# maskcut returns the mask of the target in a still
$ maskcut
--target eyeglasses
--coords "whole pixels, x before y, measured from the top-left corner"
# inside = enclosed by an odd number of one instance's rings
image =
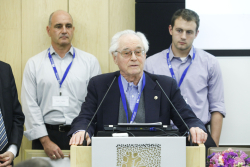
[[[119,53],[125,58],[131,58],[132,56],[132,52],[134,52],[135,56],[138,57],[142,57],[140,56],[144,55],[145,51],[140,49],[137,49],[133,51],[130,50],[124,50],[120,52],[121,51],[114,51]]]

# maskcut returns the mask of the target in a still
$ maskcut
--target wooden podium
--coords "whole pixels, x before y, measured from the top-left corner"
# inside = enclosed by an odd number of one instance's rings
[[[71,146],[70,153],[71,157],[70,159],[71,163],[71,167],[91,167],[92,165],[91,158],[92,160],[92,154],[91,150],[92,150],[91,146]],[[205,148],[204,144],[200,144],[199,146],[187,146],[186,149],[186,167],[205,167]]]

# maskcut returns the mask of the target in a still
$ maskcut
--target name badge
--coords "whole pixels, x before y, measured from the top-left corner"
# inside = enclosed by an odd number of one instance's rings
[[[53,96],[52,99],[52,105],[53,107],[58,106],[69,106],[69,97],[67,96]]]

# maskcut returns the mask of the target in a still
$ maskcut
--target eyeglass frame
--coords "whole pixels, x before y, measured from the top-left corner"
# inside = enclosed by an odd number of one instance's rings
[[[131,51],[130,49],[130,51],[132,54],[130,56],[126,57],[124,57],[122,53],[119,51],[118,50],[114,51],[114,53],[118,53],[117,52],[121,54],[122,57],[127,58],[131,58],[134,52],[134,54],[136,57],[142,57],[142,55],[146,54],[145,53],[145,50],[141,49],[143,50],[141,50],[142,52],[141,56],[138,56],[135,54],[135,51],[137,50]],[[123,51],[125,51],[124,49]]]

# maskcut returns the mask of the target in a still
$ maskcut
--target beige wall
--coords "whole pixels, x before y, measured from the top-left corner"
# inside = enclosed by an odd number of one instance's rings
[[[46,32],[46,28],[49,16],[53,11],[60,9],[67,11],[71,14],[74,20],[75,32],[72,44],[76,47],[92,54],[96,56],[101,66],[103,73],[111,72],[118,69],[113,62],[112,58],[108,53],[109,44],[112,37],[116,32],[128,29],[135,30],[135,0],[0,0],[0,60],[9,63],[12,67],[18,91],[20,97],[22,74],[26,63],[29,58],[46,49],[50,46],[50,39]],[[19,163],[24,156],[24,149],[31,149],[31,142],[24,136],[21,148],[20,156],[16,158],[15,163]]]
[[[0,60],[9,63],[12,67],[17,87],[19,93],[20,95],[21,81],[22,76],[21,69],[21,62],[22,58],[21,53],[21,45],[22,47],[21,40],[21,0],[0,0]]]

